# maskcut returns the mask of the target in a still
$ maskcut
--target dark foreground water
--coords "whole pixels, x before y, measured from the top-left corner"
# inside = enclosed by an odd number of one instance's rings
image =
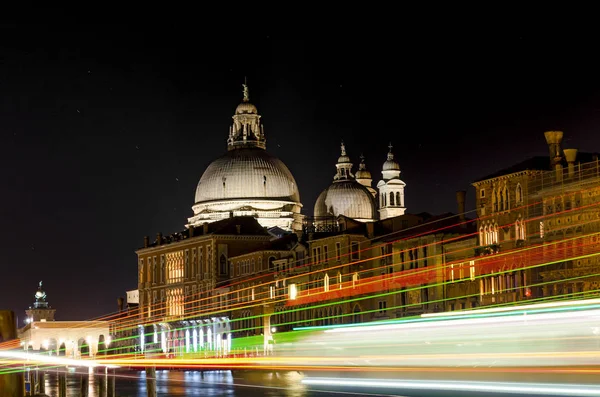
[[[294,371],[271,372],[267,371],[212,371],[208,372],[190,371],[169,371],[157,370],[157,393],[158,397],[199,396],[216,396],[239,397],[270,396],[302,397],[325,396],[354,396],[358,395],[377,396],[441,397],[508,396],[514,397],[539,395],[546,396],[558,395],[563,396],[575,395],[600,396],[600,386],[593,382],[596,389],[583,394],[554,390],[511,390],[496,390],[492,392],[480,389],[476,391],[456,390],[433,390],[428,388],[436,380],[430,380],[426,385],[427,390],[414,390],[410,387],[400,386],[388,387],[355,385],[368,374],[347,372],[335,374],[318,374],[311,372],[305,374]],[[116,381],[116,397],[147,397],[145,371],[128,371],[118,370]],[[67,397],[80,397],[80,374],[69,373],[67,379]],[[50,371],[46,377],[46,395],[58,397],[58,377]],[[99,381],[103,376],[90,374],[89,397],[106,397],[99,392]],[[321,376],[336,376],[337,384],[318,385],[314,384],[314,379],[325,379]],[[387,382],[400,381],[408,374],[397,373],[386,375]],[[470,386],[478,384],[477,380],[463,381],[459,382]],[[568,387],[573,391],[577,391],[578,387],[574,384]],[[312,384],[304,384],[303,380]]]
[[[312,395],[306,386],[301,383],[303,375],[297,372],[248,372],[212,371],[203,373],[198,371],[167,371],[157,370],[157,396],[226,396],[230,397],[255,396],[272,396],[307,397]],[[117,397],[146,397],[146,380],[144,371],[126,372],[118,371],[115,388]],[[80,377],[76,374],[67,374],[67,397],[78,397],[80,393]],[[50,373],[46,374],[46,394],[53,397],[58,395],[58,379],[55,374]],[[100,376],[96,375],[90,375],[89,397],[101,397],[98,384]]]

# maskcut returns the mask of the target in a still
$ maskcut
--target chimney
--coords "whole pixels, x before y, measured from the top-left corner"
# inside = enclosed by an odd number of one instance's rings
[[[561,143],[563,136],[563,131],[545,131],[544,135],[549,148],[550,165],[552,170],[556,169],[556,164],[561,162],[562,156]]]
[[[192,225],[190,225],[188,229],[188,237],[190,238],[194,236],[194,226]]]
[[[569,179],[573,177],[575,173],[575,163],[577,155],[577,149],[564,149],[564,153],[566,160],[568,164],[568,173]]]
[[[117,299],[118,303],[118,311],[120,312],[124,310],[124,299],[121,297],[120,297]]]
[[[149,236],[144,236],[144,248],[148,248],[149,246]]]
[[[162,233],[158,232],[160,233],[157,233],[157,245],[161,245],[162,243]]]
[[[465,212],[465,207],[466,191],[462,190],[456,192],[457,208],[458,213],[460,222],[462,223],[466,221]]]
[[[204,235],[208,234],[208,223],[203,223],[202,228],[203,226],[203,233]]]

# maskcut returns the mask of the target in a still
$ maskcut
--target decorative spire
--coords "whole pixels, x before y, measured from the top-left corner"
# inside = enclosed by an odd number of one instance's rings
[[[391,160],[390,161],[394,159],[394,154],[393,156],[392,150],[393,146],[391,142],[390,142],[388,146],[389,150],[388,154],[387,155],[387,160]]]
[[[237,107],[233,119],[233,123],[229,130],[229,137],[227,141],[229,150],[240,148],[256,147],[266,149],[266,141],[263,126],[260,121],[261,116],[258,113],[256,106],[249,102],[249,91],[246,78],[243,85],[243,101]]]
[[[245,76],[244,84],[242,84],[243,88],[243,102],[249,102],[249,91],[247,83],[247,79]]]
[[[34,303],[34,307],[37,308],[43,308],[48,306],[48,304],[46,301],[46,294],[44,290],[43,292],[42,285],[42,281],[40,281],[39,284],[38,288],[34,296],[36,300]]]
[[[353,179],[354,177],[351,171],[352,163],[350,159],[347,154],[344,142],[342,139],[341,144],[341,154],[336,165],[337,172],[334,177],[334,181],[337,180],[344,180]]]
[[[361,152],[360,159],[359,170],[366,170],[365,158],[363,154]]]

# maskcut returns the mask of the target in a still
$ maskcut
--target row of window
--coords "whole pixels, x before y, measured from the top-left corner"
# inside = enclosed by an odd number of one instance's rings
[[[502,187],[494,187],[491,193],[492,211],[495,212],[502,211],[506,211],[510,209],[510,192],[506,184]],[[520,183],[518,183],[515,189],[515,204],[519,205],[523,203],[523,192]],[[480,198],[486,198],[486,192],[483,187],[480,191]]]
[[[388,206],[398,206],[402,207],[403,205],[400,192],[388,192],[390,193],[386,193],[380,194],[380,205],[382,208]]]
[[[325,245],[317,246],[312,248],[312,255],[313,263],[327,263],[330,259],[330,254],[329,247],[326,243]],[[351,243],[351,250],[350,261],[359,260],[359,243],[355,241]],[[335,261],[341,261],[342,251],[341,243],[336,241],[335,246]]]
[[[190,249],[162,254],[158,257],[156,256],[144,258],[140,258],[139,273],[139,278],[140,282],[167,284],[175,283],[194,278],[202,278],[202,274],[207,275],[210,271],[210,263],[212,256],[212,246],[201,247],[191,248],[191,259],[190,257]],[[206,249],[206,256],[203,255],[205,247]],[[160,260],[160,265],[157,261]]]

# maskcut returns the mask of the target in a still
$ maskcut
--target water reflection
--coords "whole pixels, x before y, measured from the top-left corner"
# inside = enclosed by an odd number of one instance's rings
[[[157,382],[157,396],[216,396],[239,397],[262,396],[308,397],[312,395],[301,382],[304,375],[296,371],[280,372],[254,371],[212,371],[208,372],[196,371],[177,371],[157,370],[156,374]],[[117,371],[116,392],[117,396],[140,397],[146,397],[146,371]],[[89,397],[106,397],[106,387],[101,387],[99,382],[106,382],[105,374],[89,373]],[[75,397],[80,395],[81,374],[69,373],[67,377],[67,397]],[[58,396],[58,377],[56,373],[50,371],[46,377],[46,394],[53,397]]]

